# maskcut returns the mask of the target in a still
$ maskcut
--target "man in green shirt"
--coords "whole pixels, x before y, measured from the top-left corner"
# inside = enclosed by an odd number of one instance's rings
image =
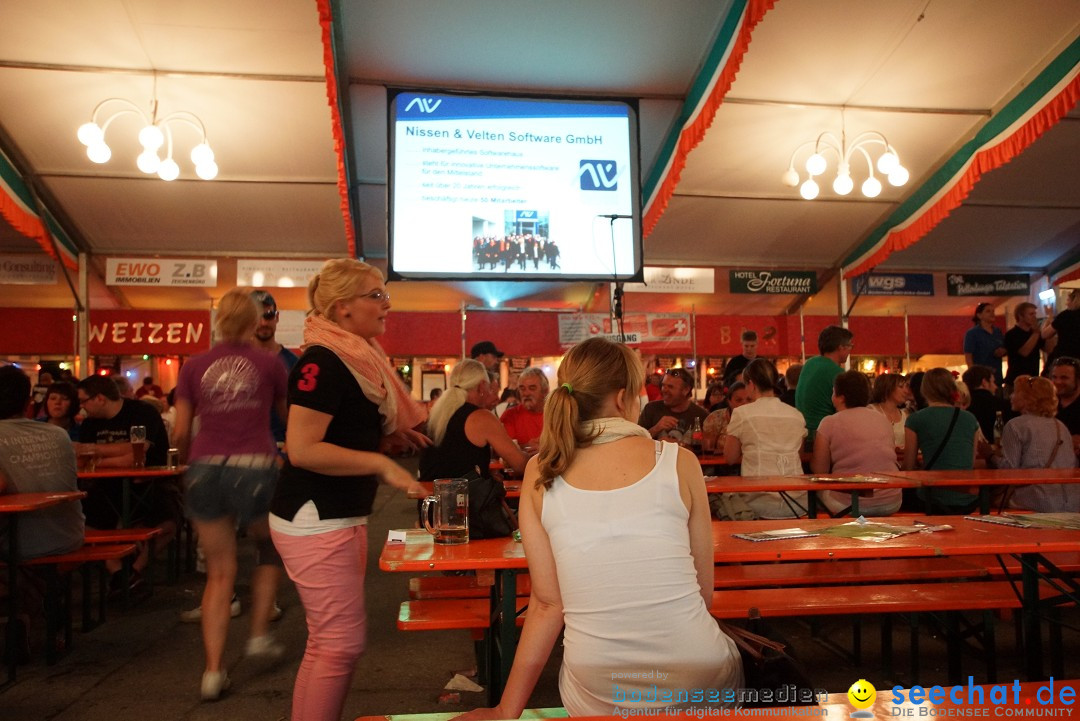
[[[853,346],[853,335],[849,329],[830,324],[819,333],[818,344],[820,355],[808,359],[803,368],[795,393],[795,405],[805,418],[808,434],[807,443],[812,444],[814,435],[822,418],[835,412],[831,399],[834,380],[836,376],[843,372],[842,364],[847,360]]]

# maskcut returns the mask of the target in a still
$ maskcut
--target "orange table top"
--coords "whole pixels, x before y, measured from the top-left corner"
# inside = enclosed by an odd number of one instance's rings
[[[78,479],[83,480],[117,478],[135,478],[144,479],[170,477],[181,475],[187,470],[187,466],[166,467],[161,465],[141,468],[102,468],[91,471],[78,471]]]
[[[423,529],[408,529],[406,533],[406,543],[385,543],[378,564],[382,570],[413,572],[427,571],[501,569],[526,569],[527,565],[522,544],[511,537],[477,540],[455,545],[439,545],[434,543],[433,536]]]
[[[1080,483],[1080,469],[1053,469],[1039,468],[1037,469],[999,469],[890,471],[888,475],[912,480],[924,486],[960,486],[1001,484],[1006,485],[1018,485],[1044,483]]]
[[[934,516],[918,518],[908,517],[882,520],[890,525],[910,526],[916,521],[929,525],[951,525],[954,530],[929,533],[912,533],[881,542],[826,536],[756,542],[735,538],[730,534],[797,528],[811,531],[849,523],[846,519],[809,519],[713,522],[714,561],[718,563],[916,557],[1026,553],[1046,553],[1074,551],[1080,541],[1080,531],[1018,528],[967,520],[960,516]],[[421,529],[408,529],[405,543],[385,544],[380,557],[379,568],[389,571],[421,572],[426,571],[500,569],[525,569],[527,565],[522,544],[511,537],[479,540],[457,545],[435,545],[432,535]]]
[[[82,491],[67,491],[63,492],[47,492],[6,494],[0,495],[0,513],[9,513],[26,512],[38,510],[62,503],[84,498],[87,494]]]
[[[932,516],[928,517],[899,517],[875,519],[892,526],[907,527],[920,523],[927,525],[951,525],[953,530],[925,533],[913,533],[879,542],[829,536],[819,536],[754,542],[733,537],[732,534],[797,528],[812,531],[849,523],[851,519],[804,519],[753,521],[713,521],[714,561],[723,563],[761,561],[857,559],[1029,553],[1046,553],[1075,551],[1080,541],[1080,531],[1049,529],[1017,528],[980,521],[965,520],[963,516]]]

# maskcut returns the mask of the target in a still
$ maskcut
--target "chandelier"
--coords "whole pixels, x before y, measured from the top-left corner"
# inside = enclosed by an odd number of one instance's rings
[[[884,150],[876,161],[877,170],[884,175],[892,186],[902,186],[909,180],[909,172],[901,164],[897,153],[881,132],[869,131],[858,134],[849,146],[846,136],[846,130],[842,129],[840,138],[827,131],[820,134],[816,140],[803,143],[792,154],[787,171],[782,174],[781,181],[786,186],[799,188],[800,195],[805,199],[812,200],[818,196],[820,189],[815,177],[823,175],[827,168],[826,153],[834,153],[838,160],[836,176],[832,183],[833,190],[837,195],[846,196],[854,189],[854,183],[851,173],[853,157],[858,153],[865,159],[868,176],[861,185],[861,193],[868,198],[878,197],[882,189],[882,183],[874,174],[875,164],[867,147],[883,146]],[[797,154],[812,146],[814,152],[804,161],[808,177],[800,186],[800,174],[794,169]]]
[[[134,114],[141,118],[143,125],[137,136],[143,150],[137,158],[136,165],[142,173],[155,174],[164,181],[173,181],[180,175],[180,169],[173,157],[174,149],[174,139],[172,127],[178,124],[193,127],[199,134],[199,141],[189,153],[199,179],[213,180],[218,175],[218,167],[214,160],[214,153],[207,140],[205,126],[197,116],[187,111],[176,111],[157,118],[157,100],[152,101],[149,117],[137,104],[122,98],[107,98],[98,104],[93,111],[91,121],[80,126],[77,132],[78,139],[87,149],[87,156],[93,163],[104,164],[110,160],[112,151],[105,141],[105,135],[111,123],[121,115]],[[112,111],[102,122],[99,116],[104,115],[106,106]],[[165,145],[165,158],[159,157],[159,150]]]

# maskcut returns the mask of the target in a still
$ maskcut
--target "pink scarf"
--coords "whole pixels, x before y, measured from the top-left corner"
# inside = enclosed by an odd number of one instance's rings
[[[330,349],[340,358],[356,379],[366,397],[378,405],[381,416],[384,435],[411,428],[423,422],[427,416],[427,410],[411,398],[409,392],[391,366],[383,350],[373,339],[366,339],[343,330],[340,326],[319,315],[309,315],[305,321],[303,350],[315,344]]]

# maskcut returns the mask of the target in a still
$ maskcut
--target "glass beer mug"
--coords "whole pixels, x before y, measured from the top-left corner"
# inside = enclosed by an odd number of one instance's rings
[[[461,544],[469,541],[468,514],[468,480],[463,478],[435,479],[433,494],[423,500],[422,513],[426,530],[435,536],[434,542],[440,544]],[[435,506],[432,513],[431,505]],[[434,528],[431,522],[434,518]]]

